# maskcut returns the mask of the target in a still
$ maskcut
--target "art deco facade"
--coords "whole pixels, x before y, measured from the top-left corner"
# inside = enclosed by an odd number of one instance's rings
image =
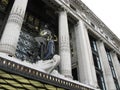
[[[0,0],[0,39],[1,37],[0,44],[0,90],[120,90],[120,40],[100,19],[80,0]],[[46,25],[48,30],[49,29],[53,36],[55,47],[55,54],[58,54],[60,57],[60,61],[59,65],[55,68],[59,73],[56,74],[52,72],[48,73],[43,71],[38,67],[42,67],[37,63],[43,58],[43,54],[39,55],[38,44],[35,40],[35,37],[39,36],[40,32],[45,28]],[[29,63],[31,64],[26,64],[26,62]]]

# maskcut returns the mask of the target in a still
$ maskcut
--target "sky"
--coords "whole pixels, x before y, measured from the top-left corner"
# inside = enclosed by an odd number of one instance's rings
[[[88,9],[89,8],[94,12],[96,16],[102,20],[105,24],[105,25],[109,26],[107,27],[111,29],[110,30],[116,34],[119,39],[120,39],[120,0],[81,0],[82,2],[86,4],[87,7],[88,5]]]

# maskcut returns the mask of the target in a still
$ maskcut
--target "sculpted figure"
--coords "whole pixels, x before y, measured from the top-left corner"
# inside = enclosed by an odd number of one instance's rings
[[[54,34],[52,37],[52,34],[50,30],[46,28],[40,32],[40,36],[39,37],[35,37],[35,39],[38,43],[39,46],[39,50],[40,58],[44,60],[51,59],[55,53],[55,46],[54,41],[57,41],[55,40],[54,39],[53,37],[57,38],[56,37]]]
[[[59,65],[60,61],[60,56],[58,55],[54,55],[52,59],[46,60],[44,61],[40,60],[42,61],[38,61],[38,65],[40,66],[40,69],[42,69],[48,73],[50,73]]]
[[[40,59],[44,59],[44,56],[46,52],[47,43],[46,38],[42,37],[35,37],[35,39],[37,42],[39,46],[38,45],[39,48],[38,53],[40,57]]]

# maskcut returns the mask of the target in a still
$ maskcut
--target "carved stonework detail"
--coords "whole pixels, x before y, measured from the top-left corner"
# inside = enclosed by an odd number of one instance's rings
[[[69,0],[64,0],[65,3],[69,4]]]
[[[62,36],[61,40],[60,49],[61,51],[70,52],[69,44],[69,40],[68,37],[66,37]]]
[[[69,47],[67,43],[62,43],[60,47],[60,49],[61,51],[70,52],[70,51]]]
[[[8,44],[1,43],[3,44],[0,44],[2,46],[12,47],[13,49],[17,49],[13,46]]]
[[[8,53],[12,55],[14,53],[11,53],[11,51],[15,52],[16,48],[12,45],[2,43],[1,45],[0,43],[0,51],[3,52]]]
[[[22,9],[17,7],[18,8],[14,8],[11,12],[9,17],[8,22],[15,22],[16,23],[21,27],[23,22],[24,16],[23,14],[24,12]]]

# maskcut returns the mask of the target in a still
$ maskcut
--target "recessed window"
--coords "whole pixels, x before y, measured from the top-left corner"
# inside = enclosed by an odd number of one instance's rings
[[[73,68],[72,71],[72,75],[74,80],[78,80],[78,75],[77,68]]]
[[[93,59],[95,67],[97,79],[98,84],[100,89],[105,90],[106,90],[106,88],[104,78],[103,76],[101,64],[98,52],[97,48],[96,39],[91,36],[89,36],[91,48],[92,50]]]
[[[116,90],[119,90],[120,88],[116,75],[115,71],[112,60],[110,52],[110,50],[106,48],[107,57],[109,62],[109,65],[111,69],[112,74],[116,88]]]
[[[120,58],[118,58],[119,64],[120,62]]]
[[[99,87],[103,90],[107,90],[106,89],[104,82],[104,78],[102,77],[101,76],[101,75],[97,73],[96,76],[97,74],[98,83]]]
[[[97,51],[97,49],[96,42],[94,38],[90,37],[90,42],[92,50]]]

